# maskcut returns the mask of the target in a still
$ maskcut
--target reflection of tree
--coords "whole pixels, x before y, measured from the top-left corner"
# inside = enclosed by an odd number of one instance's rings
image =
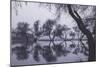
[[[52,43],[55,44],[52,48],[53,48],[53,49],[56,54],[56,56],[59,56],[57,57],[61,56],[65,56],[71,51],[67,51],[64,47],[64,45],[61,45],[64,43],[62,42],[58,44]]]
[[[18,47],[16,47],[12,49],[12,53],[13,51],[16,55],[18,60],[24,60],[28,58],[29,56],[29,52],[26,47],[22,46]]]
[[[37,61],[41,60],[39,58],[39,51],[42,49],[40,45],[38,44],[34,47],[34,51],[33,58]]]
[[[45,60],[49,62],[56,61],[57,59],[57,57],[53,55],[52,48],[49,46],[45,46],[44,45],[43,49],[42,53],[43,51],[42,55]]]

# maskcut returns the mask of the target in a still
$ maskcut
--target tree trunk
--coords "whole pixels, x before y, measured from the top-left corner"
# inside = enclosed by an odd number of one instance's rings
[[[69,13],[76,22],[79,28],[83,34],[85,34],[88,40],[89,52],[88,62],[89,61],[95,61],[96,59],[96,46],[95,41],[93,37],[91,32],[87,29],[86,28],[81,18],[77,12],[72,10],[71,5],[66,6],[68,7],[68,9]]]

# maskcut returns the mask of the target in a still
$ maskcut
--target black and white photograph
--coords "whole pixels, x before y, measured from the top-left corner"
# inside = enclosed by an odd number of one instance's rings
[[[70,63],[81,62],[87,62],[96,61],[96,6],[94,5],[86,5],[76,4],[58,3],[43,2],[27,1],[19,1],[15,0],[15,1],[12,0],[10,4],[11,4],[10,10],[11,14],[10,13],[11,19],[10,30],[11,28],[10,35],[10,42],[11,40],[10,47],[10,64],[13,66],[34,65],[47,64]]]

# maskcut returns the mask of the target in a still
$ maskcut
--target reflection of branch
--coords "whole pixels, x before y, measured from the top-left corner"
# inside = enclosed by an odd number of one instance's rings
[[[55,46],[57,45],[53,42],[55,41],[50,41],[54,44],[52,45]]]
[[[51,44],[51,40],[49,43],[49,47]]]
[[[31,53],[32,53],[34,49],[33,44],[31,47],[33,48],[28,52]]]
[[[88,48],[86,48],[85,44],[81,41],[82,46],[84,47],[87,52],[88,50]]]
[[[85,35],[83,33],[80,38],[80,41],[82,41],[82,40]]]
[[[82,45],[85,49],[85,50],[89,50],[84,46],[86,45],[82,42],[84,35],[83,33],[82,36],[79,38],[81,38],[80,41]]]

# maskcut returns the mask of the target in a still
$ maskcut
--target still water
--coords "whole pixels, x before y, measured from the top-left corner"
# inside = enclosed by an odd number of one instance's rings
[[[41,49],[38,53],[39,61],[37,61],[33,58],[34,52],[34,50],[30,53],[28,54],[28,58],[27,59],[19,60],[17,58],[16,52],[15,54],[12,50],[11,54],[11,64],[14,65],[23,65],[38,64],[43,64],[52,63],[56,63],[71,62],[86,61],[88,61],[88,56],[85,55],[81,52],[80,51],[82,50],[81,46],[81,42],[77,41],[57,41],[53,42],[47,41],[37,41],[39,42],[35,43],[28,48],[28,50],[31,50],[33,46],[33,49],[35,49],[34,47],[37,45],[38,45],[42,48],[38,48],[40,49],[45,47],[46,46],[50,46],[52,51],[52,53],[55,57],[57,59],[53,61],[49,61],[49,63],[45,58],[46,57],[48,56],[45,56],[44,58],[43,54],[42,50]],[[54,44],[55,45],[62,45],[63,46],[62,49],[64,50],[65,54],[64,55],[60,55],[56,53],[56,52],[60,52],[56,50],[56,51],[53,49]],[[15,44],[10,47],[13,49],[15,47],[19,46],[20,48],[21,44]],[[78,51],[76,55],[74,52],[74,51],[78,48],[80,49]],[[62,50],[60,48],[57,49]],[[84,41],[83,41],[84,43],[86,42]],[[47,51],[45,50],[44,50],[45,52]],[[64,54],[62,53],[61,53],[59,54]],[[49,54],[48,52],[47,54]],[[72,45],[73,44],[75,45]],[[58,55],[60,56],[57,56]]]

